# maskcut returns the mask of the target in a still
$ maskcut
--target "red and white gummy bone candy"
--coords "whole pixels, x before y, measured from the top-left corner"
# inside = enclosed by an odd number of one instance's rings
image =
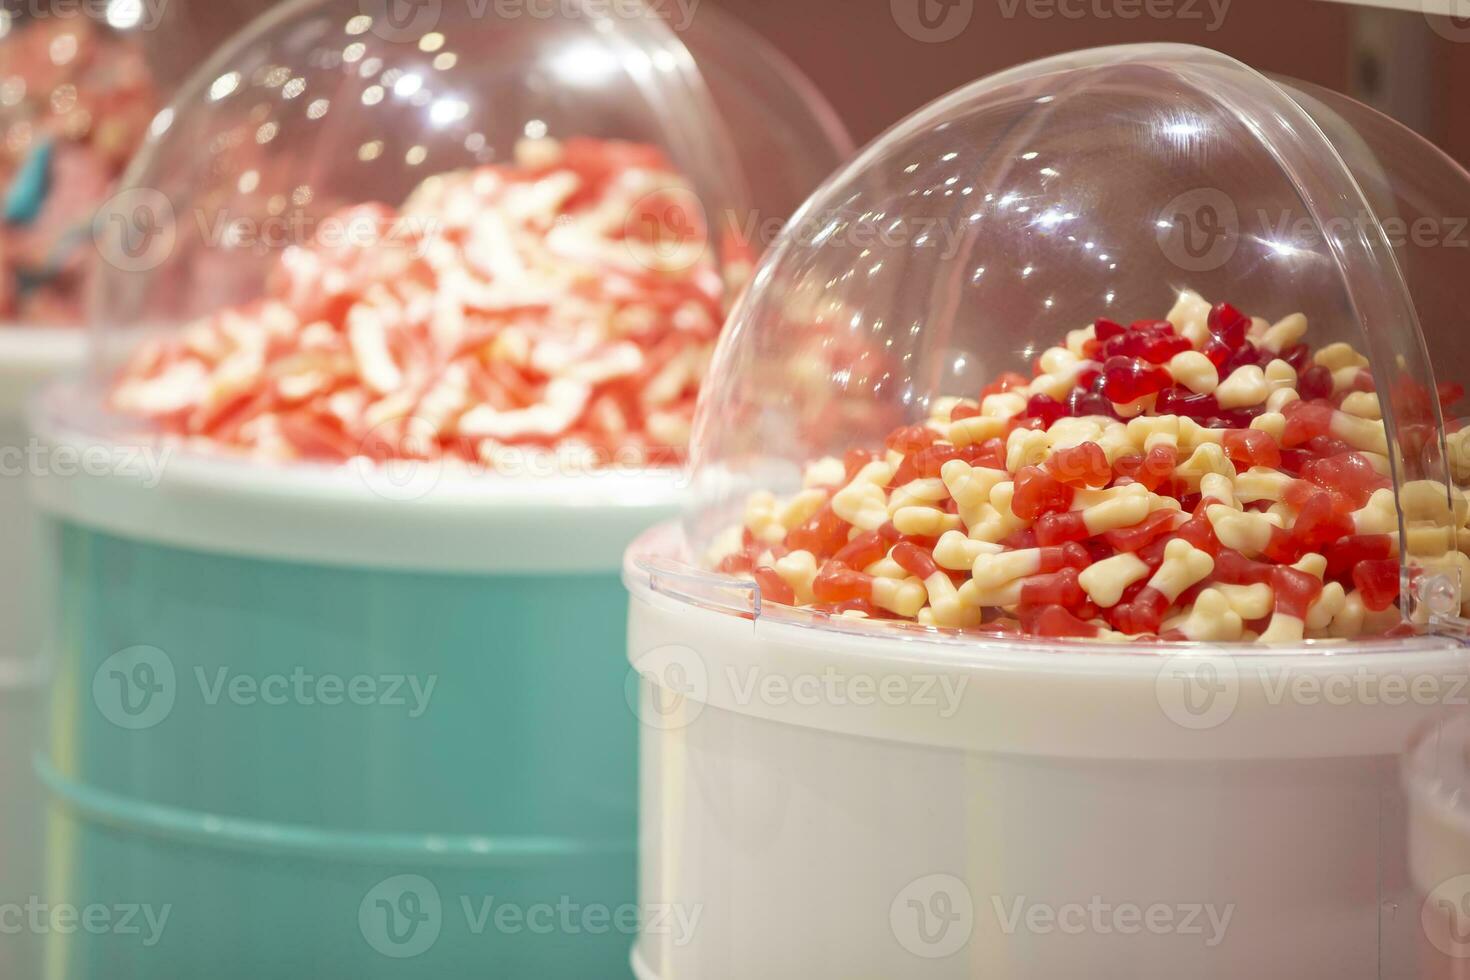
[[[1400,534],[1382,414],[1367,360],[1345,343],[1313,350],[1304,341],[1308,319],[1297,313],[1271,324],[1186,291],[1165,319],[1124,326],[1105,319],[1071,334],[1036,360],[1032,378],[1007,373],[973,399],[942,399],[926,422],[890,433],[882,450],[859,449],[809,464],[801,492],[785,499],[760,491],[748,499],[744,522],[720,537],[707,559],[719,571],[754,576],[764,600],[844,616],[1053,637],[1284,642],[1380,634],[1406,629],[1400,611]],[[1463,542],[1467,509],[1457,492],[1453,526]],[[1415,495],[1405,491],[1405,514],[1413,534]],[[1470,559],[1454,550],[1450,559],[1470,572]]]
[[[686,183],[654,147],[579,139],[522,141],[515,163],[431,176],[400,209],[364,204],[338,216],[350,233],[293,245],[281,252],[268,296],[250,306],[217,313],[141,350],[120,374],[110,404],[200,448],[284,461],[409,458],[442,459],[505,470],[529,451],[551,453],[577,468],[618,463],[636,466],[677,463],[684,455],[694,403],[722,320],[726,287],[707,247],[707,232]]]

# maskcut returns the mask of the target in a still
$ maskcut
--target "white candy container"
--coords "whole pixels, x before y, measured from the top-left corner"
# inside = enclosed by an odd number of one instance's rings
[[[1468,175],[1409,131],[1340,96],[1264,75],[1204,48],[1148,45],[1081,52],[1016,68],[954,92],[901,123],[823,186],[769,253],[720,344],[691,447],[696,504],[684,522],[649,533],[629,551],[630,642],[642,729],[642,902],[671,914],[643,931],[632,958],[640,977],[1051,978],[1066,976],[1371,978],[1412,976],[1417,934],[1395,757],[1417,725],[1465,691],[1470,659],[1462,643],[1463,454],[1454,412],[1467,258],[1432,233],[1470,203]]]

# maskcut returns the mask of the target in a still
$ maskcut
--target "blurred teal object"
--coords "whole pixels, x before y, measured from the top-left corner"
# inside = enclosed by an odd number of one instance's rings
[[[27,225],[34,221],[39,214],[50,191],[51,176],[51,163],[54,152],[54,144],[47,139],[37,143],[18,170],[6,194],[4,210],[4,220],[11,225]]]
[[[49,790],[50,901],[106,909],[136,908],[132,930],[50,935],[48,977],[80,980],[182,977],[451,978],[478,976],[569,978],[626,977],[635,897],[636,720],[624,698],[625,597],[616,574],[450,574],[334,567],[218,554],[148,543],[57,519],[50,528],[60,560],[60,639],[49,751],[36,765]]]

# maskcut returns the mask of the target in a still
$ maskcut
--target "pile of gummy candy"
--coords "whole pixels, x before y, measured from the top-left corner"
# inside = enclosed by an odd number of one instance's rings
[[[280,254],[266,297],[245,307],[226,309],[142,347],[117,378],[110,405],[196,447],[274,460],[435,459],[507,471],[516,451],[557,451],[567,468],[666,465],[683,460],[697,393],[723,320],[728,284],[708,247],[707,227],[689,184],[653,146],[590,139],[539,139],[518,143],[515,162],[437,175],[426,180],[399,209],[375,203],[350,208],[337,223],[356,232],[289,246]]]
[[[1032,378],[1007,373],[973,399],[948,397],[934,404],[928,421],[891,432],[883,448],[863,448],[808,464],[801,491],[782,499],[762,490],[748,498],[743,523],[718,538],[706,560],[721,572],[755,577],[761,600],[826,614],[1048,637],[1284,642],[1391,633],[1409,629],[1398,607],[1401,575],[1399,513],[1389,474],[1389,443],[1369,361],[1348,344],[1306,345],[1307,317],[1296,313],[1273,324],[1186,291],[1166,318],[1127,325],[1101,318],[1038,357]],[[1401,494],[1409,534],[1435,532],[1428,526],[1449,510],[1461,541],[1468,510],[1458,492],[1447,509],[1444,485],[1420,481]],[[1454,387],[1438,394],[1447,403],[1463,394]],[[1470,562],[1450,546],[1463,575]]]

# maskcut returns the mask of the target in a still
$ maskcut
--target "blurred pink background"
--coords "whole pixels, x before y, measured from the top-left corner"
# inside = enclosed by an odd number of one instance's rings
[[[1288,74],[1356,96],[1418,129],[1464,163],[1470,163],[1470,115],[1462,106],[1470,87],[1470,22],[1428,17],[1420,12],[1379,10],[1324,0],[649,0],[678,24],[708,4],[735,16],[764,35],[809,74],[836,107],[861,144],[924,103],[976,77],[1041,56],[1091,46],[1157,40],[1196,43],[1219,49],[1266,71]],[[170,0],[203,44],[216,42],[253,10],[267,10],[271,0]]]

